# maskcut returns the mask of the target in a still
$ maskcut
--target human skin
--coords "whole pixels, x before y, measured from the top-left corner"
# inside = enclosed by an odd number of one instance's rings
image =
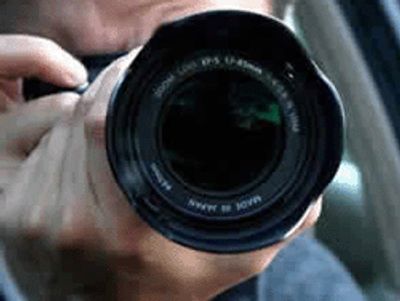
[[[45,300],[67,300],[73,297],[85,300],[196,300],[204,301],[264,270],[279,251],[294,237],[314,224],[320,212],[320,202],[314,203],[300,228],[288,240],[264,249],[243,254],[219,255],[196,251],[176,244],[161,236],[141,220],[127,202],[110,172],[104,145],[104,122],[108,100],[116,81],[136,55],[135,50],[106,69],[82,97],[72,93],[53,95],[25,104],[20,94],[20,78],[33,76],[64,86],[75,86],[85,81],[86,74],[82,66],[64,50],[52,42],[23,35],[0,35],[0,204],[0,238],[4,244],[6,261],[17,283],[30,299]],[[159,23],[192,13],[212,9],[232,7],[270,14],[271,3],[260,1],[195,1],[175,1],[136,1],[39,1],[27,2],[35,15],[26,19],[29,26],[20,21],[11,32],[41,35],[50,38],[73,54],[99,53],[130,49],[143,44]],[[9,14],[13,6],[5,1]],[[129,13],[122,19],[129,6],[134,17]],[[12,1],[18,9],[18,1]]]
[[[54,41],[74,54],[88,54],[101,53],[132,49],[143,44],[149,38],[156,27],[162,22],[169,21],[196,12],[214,9],[221,9],[234,8],[255,11],[266,14],[272,11],[271,1],[261,0],[136,0],[88,0],[84,1],[76,0],[65,1],[61,0],[48,1],[44,0],[17,1],[8,0],[0,2],[0,32],[11,32],[44,36]]]

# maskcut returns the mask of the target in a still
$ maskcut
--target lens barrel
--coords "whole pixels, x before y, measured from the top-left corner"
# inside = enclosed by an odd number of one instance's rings
[[[220,253],[235,253],[259,249],[282,240],[298,223],[335,174],[341,160],[343,135],[343,114],[339,99],[333,87],[310,59],[290,30],[280,22],[272,18],[252,13],[235,11],[215,11],[191,16],[162,26],[141,51],[115,89],[109,105],[107,119],[107,153],[116,180],[139,215],[155,229],[171,240],[194,249]]]

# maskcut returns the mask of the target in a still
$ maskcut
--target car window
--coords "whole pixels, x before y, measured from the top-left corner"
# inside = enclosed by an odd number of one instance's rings
[[[325,206],[322,218],[316,230],[317,236],[344,262],[355,277],[370,300],[399,300],[400,282],[400,198],[399,154],[400,120],[400,87],[398,83],[400,79],[400,2],[396,0],[350,1],[328,1],[312,0],[298,2],[292,14],[291,22],[301,37],[313,57],[333,81],[338,89],[343,101],[347,119],[346,154],[338,174],[325,195]]]

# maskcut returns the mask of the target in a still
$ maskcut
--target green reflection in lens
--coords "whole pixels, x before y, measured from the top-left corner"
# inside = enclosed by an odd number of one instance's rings
[[[284,129],[282,113],[277,99],[266,86],[259,81],[239,71],[215,70],[196,74],[181,84],[171,95],[161,117],[160,130],[161,154],[166,164],[177,178],[189,185],[206,190],[224,192],[239,188],[250,183],[255,180],[262,174],[266,175],[272,171],[278,162],[284,147]]]
[[[234,112],[240,119],[238,122],[241,127],[249,129],[254,124],[261,122],[261,121],[273,123],[278,126],[281,125],[281,117],[279,109],[279,105],[274,103],[269,103],[271,104],[266,104],[262,105],[266,108],[258,108],[253,106],[249,106],[245,108],[238,108],[236,112]]]

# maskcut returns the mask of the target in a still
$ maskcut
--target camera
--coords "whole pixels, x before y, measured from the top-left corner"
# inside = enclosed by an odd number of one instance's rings
[[[161,26],[143,48],[115,87],[109,103],[106,125],[107,154],[115,179],[134,209],[149,225],[169,239],[191,248],[214,253],[237,253],[259,249],[282,240],[296,229],[313,203],[332,179],[340,163],[343,146],[344,119],[340,100],[333,86],[313,62],[290,30],[277,19],[253,13],[238,11],[213,11],[190,16]],[[27,85],[33,94],[36,85]]]

